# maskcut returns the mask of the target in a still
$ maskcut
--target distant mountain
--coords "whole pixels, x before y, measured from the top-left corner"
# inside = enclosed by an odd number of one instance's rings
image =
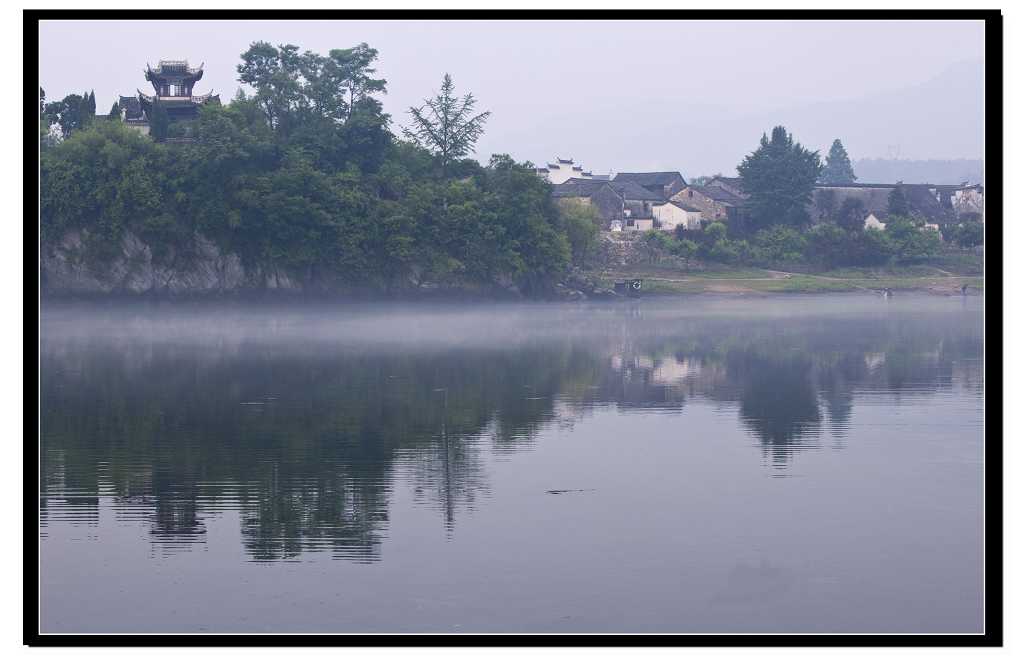
[[[824,155],[834,138],[840,138],[850,154],[855,157],[868,155],[883,156],[892,159],[946,159],[971,158],[984,155],[984,63],[979,61],[957,63],[935,77],[920,84],[852,99],[819,103],[770,114],[759,114],[764,125],[784,124],[804,146],[820,149]]]
[[[983,161],[979,159],[925,160],[889,159],[854,159],[854,170],[859,182],[868,183],[878,182],[883,183],[891,183],[899,181],[906,183],[950,184],[955,185],[966,181],[972,184],[983,183]]]
[[[550,114],[536,120],[539,126],[559,126],[559,146],[551,147],[549,134],[524,132],[513,140],[526,158],[549,159],[560,150],[577,158],[585,167],[597,170],[647,171],[678,170],[687,178],[718,173],[732,175],[744,156],[757,148],[760,137],[777,125],[785,125],[800,143],[825,155],[834,138],[840,138],[852,158],[874,156],[890,158],[953,160],[984,157],[984,61],[966,61],[953,65],[931,78],[901,88],[766,111],[752,111],[741,106],[716,104],[710,95],[698,94],[681,106],[677,88],[672,85],[645,91],[642,99],[624,114],[621,99],[614,96],[596,96],[584,111],[563,117],[556,104],[544,112]],[[743,81],[725,78],[722,85],[743,85]],[[944,178],[963,179],[956,169]],[[908,81],[927,77],[907,72]]]

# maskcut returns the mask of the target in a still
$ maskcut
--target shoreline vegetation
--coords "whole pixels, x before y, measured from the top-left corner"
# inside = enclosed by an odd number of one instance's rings
[[[967,295],[978,295],[984,292],[984,281],[983,277],[938,275],[929,277],[906,277],[886,276],[864,277],[837,277],[828,275],[800,274],[779,272],[771,276],[746,277],[710,276],[699,275],[678,277],[638,274],[635,278],[643,279],[645,293],[651,296],[711,294],[715,295],[764,296],[789,294],[840,293],[873,293],[880,294],[887,289],[894,292],[915,292],[943,296],[960,296],[962,287],[967,285]],[[612,283],[617,279],[626,277],[613,274],[602,277]]]
[[[784,127],[775,127],[736,169],[749,195],[748,217],[741,226],[703,219],[701,229],[614,234],[592,204],[553,199],[551,186],[531,165],[497,153],[484,166],[471,158],[489,117],[471,93],[458,95],[452,77],[445,73],[436,92],[396,120],[384,111],[380,101],[388,82],[376,74],[377,51],[364,44],[322,55],[287,45],[253,42],[237,66],[238,80],[253,91],[240,90],[229,103],[203,105],[194,120],[152,125],[149,137],[120,121],[116,103],[107,116],[95,116],[95,94],[73,95],[48,103],[40,86],[41,198],[40,202],[41,288],[46,298],[69,299],[98,297],[185,298],[266,297],[405,300],[450,298],[572,300],[616,298],[615,281],[643,278],[645,294],[754,294],[910,290],[950,294],[983,289],[983,225],[979,219],[925,220],[904,200],[891,200],[885,228],[863,228],[864,209],[839,205],[830,219],[813,223],[807,212],[816,181],[851,182],[857,179],[838,138],[826,160],[797,143]]]

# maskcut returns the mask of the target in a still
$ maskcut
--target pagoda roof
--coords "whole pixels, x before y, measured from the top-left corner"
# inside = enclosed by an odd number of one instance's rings
[[[144,72],[146,80],[155,83],[159,81],[189,81],[194,82],[200,80],[203,75],[202,63],[198,68],[189,67],[187,60],[175,61],[169,61],[161,60],[155,70],[147,63],[145,72]]]
[[[147,62],[146,71],[163,75],[174,75],[201,74],[205,63],[201,63],[199,67],[195,68],[190,67],[187,60],[160,60],[156,69],[152,68]]]

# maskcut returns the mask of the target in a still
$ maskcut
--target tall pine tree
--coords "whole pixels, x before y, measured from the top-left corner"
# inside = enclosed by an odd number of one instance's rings
[[[826,158],[824,168],[821,175],[820,182],[824,184],[853,184],[857,179],[849,157],[841,142],[837,137],[834,141]]]
[[[791,134],[782,125],[772,129],[771,138],[763,134],[759,148],[746,157],[737,169],[743,183],[743,188],[749,195],[748,205],[751,215],[751,221],[754,228],[765,228],[776,225],[803,226],[811,222],[807,210],[815,184],[822,170],[818,152],[808,150],[794,140]]]

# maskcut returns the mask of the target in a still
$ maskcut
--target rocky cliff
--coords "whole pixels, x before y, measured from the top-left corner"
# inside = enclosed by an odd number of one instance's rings
[[[189,296],[254,293],[328,293],[338,295],[374,295],[374,288],[353,286],[337,280],[298,275],[283,269],[247,267],[236,254],[224,252],[214,241],[197,235],[187,248],[158,252],[133,233],[125,233],[116,248],[104,252],[105,258],[98,259],[86,231],[70,231],[57,242],[44,246],[41,253],[41,275],[43,294],[52,296],[154,295]],[[409,297],[469,294],[486,297],[517,298],[524,297],[512,279],[502,279],[494,285],[443,286],[417,281],[395,286],[392,295]],[[541,296],[565,300],[615,297],[614,293],[600,287],[597,282],[578,269],[573,269]],[[596,264],[614,267],[627,266],[642,260],[636,243],[604,236]]]
[[[300,290],[299,281],[285,272],[276,270],[255,272],[246,269],[237,255],[222,252],[215,243],[201,236],[196,237],[187,252],[170,250],[158,258],[151,247],[131,233],[126,233],[110,259],[101,261],[91,257],[86,232],[73,231],[64,235],[59,242],[43,248],[41,255],[41,278],[44,293],[57,295],[156,294],[210,294],[264,289],[283,290]]]

